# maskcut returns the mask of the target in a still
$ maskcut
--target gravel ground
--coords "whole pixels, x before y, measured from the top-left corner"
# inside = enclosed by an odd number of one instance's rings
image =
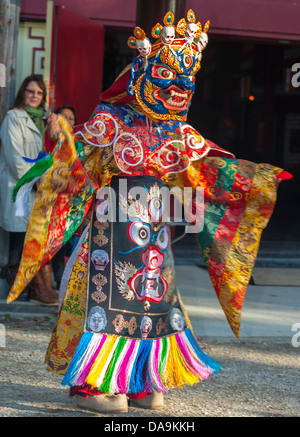
[[[262,338],[238,341],[234,338],[229,339],[198,339],[202,348],[223,366],[222,370],[210,379],[194,386],[178,390],[171,390],[165,397],[166,405],[163,409],[154,411],[130,407],[129,413],[109,416],[114,418],[121,417],[137,418],[142,417],[149,419],[155,417],[163,418],[232,417],[299,417],[300,409],[300,384],[299,380],[300,348],[293,347],[288,339]],[[60,385],[62,377],[47,371],[44,362],[44,356],[54,324],[54,318],[40,317],[31,320],[8,317],[0,321],[5,326],[6,340],[5,347],[0,347],[0,376],[1,380],[0,403],[0,417],[93,417],[102,415],[78,409],[74,398],[69,398],[68,389]]]

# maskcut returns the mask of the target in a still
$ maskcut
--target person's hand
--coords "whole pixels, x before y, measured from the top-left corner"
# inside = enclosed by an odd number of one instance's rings
[[[283,179],[279,178],[275,175],[273,175],[273,179],[275,183],[276,186],[278,186],[282,180]]]
[[[59,123],[58,119],[58,115],[54,113],[53,113],[48,117],[47,122],[47,133],[51,140],[57,140],[61,131],[60,123]]]

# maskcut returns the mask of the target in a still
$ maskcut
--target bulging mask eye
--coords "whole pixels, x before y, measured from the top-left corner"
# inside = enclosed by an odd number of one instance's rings
[[[161,65],[154,65],[152,71],[152,76],[155,78],[170,80],[173,80],[175,77],[175,72],[165,66]]]
[[[150,239],[150,227],[147,225],[139,221],[135,221],[130,224],[128,231],[128,234],[131,241],[138,245],[143,247],[147,245],[149,243]]]
[[[183,61],[184,64],[187,69],[191,67],[193,62],[193,61],[192,57],[188,54],[184,54]]]

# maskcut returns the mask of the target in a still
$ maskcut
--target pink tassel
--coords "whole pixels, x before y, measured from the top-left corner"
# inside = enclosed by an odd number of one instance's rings
[[[128,381],[130,377],[130,368],[132,365],[135,359],[136,352],[136,348],[138,348],[138,345],[136,340],[132,340],[131,339],[129,348],[125,356],[122,364],[120,367],[118,378],[119,393],[126,393],[128,389]]]
[[[187,366],[190,372],[196,375],[199,375],[202,379],[206,379],[209,377],[212,372],[200,362],[193,357],[187,345],[183,340],[181,334],[176,334],[175,337],[178,345],[186,361]]]

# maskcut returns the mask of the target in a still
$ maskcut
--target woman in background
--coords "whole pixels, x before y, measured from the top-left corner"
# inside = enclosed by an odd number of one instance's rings
[[[0,151],[0,226],[9,233],[9,266],[16,270],[21,258],[28,219],[28,216],[20,216],[17,210],[17,205],[12,200],[12,191],[17,182],[32,166],[42,150],[42,145],[45,128],[46,87],[42,78],[37,75],[32,75],[25,78],[18,92],[12,109],[8,111],[1,127],[0,136],[2,144]],[[31,283],[30,299],[46,304],[58,304],[57,294],[51,288],[49,278],[51,266],[46,265]],[[28,211],[30,211],[34,202],[35,192],[32,191],[29,198]]]
[[[76,113],[75,109],[71,106],[67,105],[63,105],[56,109],[55,113],[63,115],[67,120],[73,129],[77,124],[77,120]]]

